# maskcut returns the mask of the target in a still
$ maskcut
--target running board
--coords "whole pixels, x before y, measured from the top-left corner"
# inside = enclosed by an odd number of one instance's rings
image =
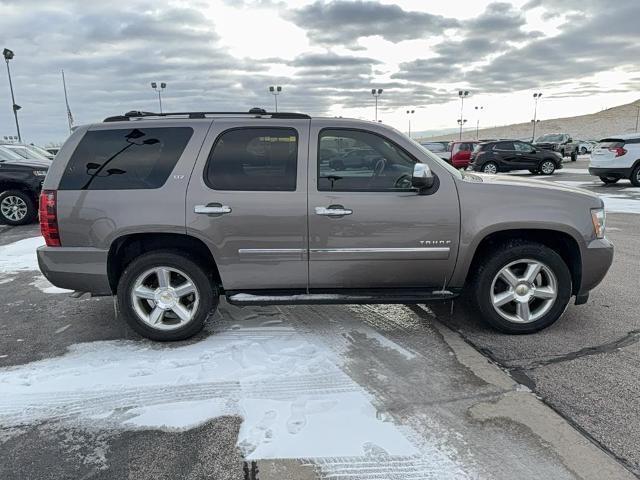
[[[456,298],[459,294],[448,290],[383,290],[379,291],[371,290],[329,293],[310,293],[290,291],[227,291],[226,295],[227,301],[231,304],[239,306],[252,305],[260,306],[273,305],[318,304],[406,304],[427,303],[437,301],[444,301]]]

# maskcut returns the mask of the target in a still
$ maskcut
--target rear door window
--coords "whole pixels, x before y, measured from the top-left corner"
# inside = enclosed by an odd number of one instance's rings
[[[496,150],[509,151],[513,151],[514,147],[513,142],[499,142],[494,145],[493,149]]]
[[[205,184],[215,190],[248,191],[295,191],[296,187],[298,142],[297,130],[290,128],[236,128],[222,133],[218,138],[210,154],[205,171]]]
[[[166,181],[186,147],[193,133],[193,129],[189,127],[164,127],[160,128],[135,128],[87,131],[71,157],[60,182],[59,190],[105,190],[150,189],[160,188]]]

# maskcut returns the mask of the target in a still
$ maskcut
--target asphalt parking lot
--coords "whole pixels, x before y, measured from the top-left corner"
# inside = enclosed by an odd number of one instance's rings
[[[73,298],[43,282],[27,253],[37,241],[38,227],[0,227],[0,247],[20,260],[0,264],[0,392],[0,478],[214,478],[218,479],[413,478],[629,478],[640,473],[640,346],[640,312],[636,292],[639,279],[640,193],[626,182],[604,187],[587,175],[583,157],[547,180],[588,188],[603,196],[609,209],[608,235],[616,245],[615,263],[604,283],[593,293],[587,305],[569,307],[563,318],[549,329],[531,336],[506,336],[484,328],[462,302],[424,306],[308,306],[240,309],[224,304],[197,338],[173,344],[155,344],[142,339],[115,317],[112,298]]]

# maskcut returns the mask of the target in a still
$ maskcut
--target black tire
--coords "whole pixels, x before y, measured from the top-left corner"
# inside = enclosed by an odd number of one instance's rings
[[[589,152],[587,150],[584,146],[580,148],[580,154],[585,155]]]
[[[577,160],[577,153],[578,152],[575,151],[571,152],[570,158],[572,162],[578,161]]]
[[[521,240],[512,240],[502,244],[494,246],[491,253],[485,256],[474,273],[471,283],[471,300],[480,312],[483,320],[490,326],[499,331],[510,334],[524,334],[533,333],[552,325],[564,312],[570,299],[572,290],[572,283],[570,271],[564,261],[556,252],[545,246],[536,242]],[[549,310],[538,319],[529,323],[518,323],[505,319],[496,311],[491,301],[491,291],[493,280],[501,269],[513,262],[522,259],[532,259],[545,264],[555,275],[557,282],[557,297]]]
[[[498,173],[498,167],[496,163],[491,161],[489,161],[484,164],[481,169],[482,173],[493,174]],[[495,171],[492,170],[492,167],[495,168]],[[487,171],[487,169],[491,170],[493,171]]]
[[[539,172],[543,175],[552,175],[555,171],[557,167],[556,163],[553,160],[549,159],[544,159],[540,164],[538,168]]]
[[[619,177],[613,177],[603,176],[599,176],[600,180],[605,184],[613,184],[617,183],[620,179]]]
[[[640,187],[640,164],[638,164],[633,170],[631,175],[630,178],[631,184],[636,187]]]
[[[0,193],[0,222],[13,226],[29,224],[34,222],[37,218],[38,213],[35,201],[28,193],[18,190],[7,190]],[[12,199],[16,199],[26,206],[26,213],[18,218],[7,216],[7,211],[3,212],[3,202],[8,202]]]
[[[219,293],[217,287],[212,280],[210,272],[202,267],[193,257],[179,250],[159,250],[144,254],[134,260],[126,267],[119,280],[117,294],[118,308],[119,312],[133,330],[145,337],[157,341],[174,341],[187,339],[201,331],[207,318],[217,307],[219,300]],[[184,272],[190,279],[195,286],[198,297],[198,305],[191,319],[186,324],[171,330],[162,330],[154,328],[140,318],[136,311],[131,293],[136,281],[141,274],[155,267],[166,267]]]

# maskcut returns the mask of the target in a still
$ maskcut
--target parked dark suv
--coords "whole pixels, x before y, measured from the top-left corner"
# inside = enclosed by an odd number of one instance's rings
[[[516,140],[500,140],[496,141],[483,142],[477,145],[471,155],[470,170],[493,174],[515,170],[527,170],[535,174],[552,175],[557,169],[562,169],[562,158],[559,154],[549,150],[539,149],[528,143]]]
[[[251,113],[130,114],[107,119],[104,123],[79,127],[64,144],[47,175],[41,198],[41,229],[47,245],[38,249],[38,262],[43,273],[55,286],[101,295],[116,295],[119,314],[140,334],[159,340],[184,339],[198,332],[223,295],[234,305],[260,305],[310,303],[420,303],[453,299],[466,290],[482,318],[497,329],[512,333],[535,332],[560,318],[572,296],[579,305],[605,276],[613,257],[613,245],[605,238],[603,201],[591,192],[514,177],[489,176],[460,172],[400,132],[379,123],[343,118],[312,118],[306,114],[271,113],[254,109]],[[357,150],[366,160],[353,165],[331,163],[331,159]]]
[[[3,148],[0,144],[0,223],[12,225],[22,225],[36,221],[38,210],[38,197],[45,177],[51,162],[44,160],[26,159],[8,149]]]

